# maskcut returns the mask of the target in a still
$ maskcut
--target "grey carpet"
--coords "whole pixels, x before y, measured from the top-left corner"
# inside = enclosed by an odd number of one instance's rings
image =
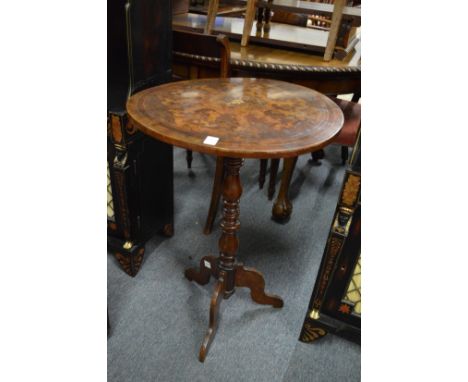
[[[198,351],[208,325],[208,310],[214,282],[202,287],[185,279],[183,273],[187,267],[196,266],[202,256],[209,254],[216,255],[219,233],[219,215],[216,224],[216,228],[210,236],[204,236],[202,229],[208,208],[215,162],[212,157],[194,152],[193,173],[186,169],[185,150],[175,149],[174,177],[175,193],[175,236],[169,239],[157,236],[148,243],[142,268],[136,278],[131,278],[122,271],[113,256],[108,254],[108,303],[112,332],[108,342],[108,380],[114,382],[182,381],[360,381],[360,346],[330,334],[314,344],[299,343],[298,338],[311,294],[344,174],[344,167],[340,165],[339,147],[328,147],[321,167],[308,164],[308,155],[299,158],[292,182],[290,195],[294,205],[293,215],[289,223],[282,225],[271,221],[272,202],[267,199],[266,188],[259,190],[257,181],[259,165],[258,160],[246,160],[240,174],[244,189],[241,201],[241,213],[240,246],[238,260],[261,271],[265,275],[267,292],[280,295],[286,303],[281,310],[252,303],[247,289],[241,288],[228,300],[221,301],[221,318],[217,334],[204,364],[198,362]]]

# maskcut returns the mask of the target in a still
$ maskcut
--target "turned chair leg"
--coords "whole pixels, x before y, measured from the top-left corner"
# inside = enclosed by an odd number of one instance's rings
[[[186,160],[188,169],[191,169],[192,162],[193,158],[193,154],[192,150],[186,150]]]
[[[348,147],[343,145],[341,147],[341,154],[342,162],[343,166],[347,162],[349,153],[348,151]]]
[[[270,30],[271,11],[271,9],[269,8],[265,8],[264,15],[264,22],[263,26],[264,32],[268,33]],[[273,0],[268,0],[269,3],[273,2]]]
[[[276,179],[278,171],[279,163],[280,159],[272,159],[271,161],[270,174],[269,186],[268,193],[268,199],[271,201],[275,193],[276,181]]]
[[[257,21],[256,26],[257,30],[261,30],[263,27],[264,12],[264,8],[257,8]]]
[[[312,161],[312,162],[316,163],[320,163],[319,161],[325,157],[324,152],[321,148],[320,150],[315,151],[311,153]]]
[[[224,157],[217,157],[216,164],[215,176],[213,181],[213,185],[209,210],[204,229],[204,234],[209,234],[212,232],[213,224],[217,214],[220,198],[221,198],[223,181],[224,177]]]
[[[262,189],[264,185],[266,176],[266,172],[268,161],[267,159],[261,159],[260,162],[259,182],[259,188]]]

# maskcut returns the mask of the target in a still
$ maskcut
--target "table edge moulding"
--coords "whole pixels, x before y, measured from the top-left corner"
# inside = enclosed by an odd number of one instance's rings
[[[127,108],[132,124],[144,133],[158,140],[180,147],[200,152],[224,157],[247,158],[289,158],[320,149],[328,145],[339,132],[344,122],[342,111],[332,101],[315,90],[299,85],[277,80],[256,78],[237,78],[215,78],[180,81],[157,86],[140,92],[132,96],[127,103]],[[280,137],[281,143],[277,143],[271,140],[265,144],[260,141],[255,148],[239,149],[236,142],[229,142],[220,137],[218,131],[213,132],[213,136],[218,137],[220,141],[214,145],[203,143],[208,134],[197,133],[195,126],[196,122],[185,121],[189,124],[194,124],[193,129],[189,133],[174,129],[167,119],[171,117],[164,113],[156,113],[151,116],[147,114],[143,115],[141,111],[134,113],[155,96],[161,96],[160,101],[174,88],[180,88],[184,86],[210,86],[214,84],[227,85],[234,92],[239,91],[239,86],[254,85],[283,87],[285,93],[294,94],[297,100],[302,99],[307,103],[320,102],[323,109],[322,115],[327,116],[328,120],[321,121],[316,130],[330,130],[333,124],[336,125],[333,131],[324,137],[315,141],[311,138],[308,144],[304,139],[287,141],[288,137],[287,132]],[[187,114],[195,121],[206,117],[206,113],[212,103],[217,101],[204,99],[200,108],[190,110]],[[236,103],[240,104],[252,102],[252,98],[244,99],[240,98],[232,100],[229,106],[237,106]],[[256,103],[256,113],[261,116],[262,103]],[[272,112],[266,104],[263,112]],[[263,114],[264,124],[268,121]],[[281,133],[281,129],[276,128],[276,132]],[[294,112],[288,113],[293,116]],[[290,147],[285,147],[290,143]]]

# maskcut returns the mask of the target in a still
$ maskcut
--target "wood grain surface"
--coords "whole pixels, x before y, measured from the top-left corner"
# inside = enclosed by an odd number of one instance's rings
[[[233,78],[221,79],[217,78],[175,82],[145,90],[130,97],[127,103],[127,110],[130,118],[137,127],[145,133],[164,142],[185,148],[214,155],[241,158],[285,158],[320,149],[329,143],[340,131],[344,120],[343,113],[337,105],[325,96],[313,90],[297,85],[276,80],[249,78]],[[203,144],[208,135],[219,139],[215,145]]]

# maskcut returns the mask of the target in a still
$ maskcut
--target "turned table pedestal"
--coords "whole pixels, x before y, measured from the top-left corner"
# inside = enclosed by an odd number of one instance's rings
[[[219,257],[206,256],[201,259],[199,269],[187,269],[185,274],[188,279],[202,285],[207,284],[212,275],[217,281],[211,300],[208,330],[200,348],[199,359],[204,360],[216,332],[219,306],[221,298],[228,299],[235,291],[235,287],[248,287],[251,291],[251,297],[255,302],[279,308],[283,306],[283,301],[279,296],[266,294],[264,277],[261,273],[235,262],[239,244],[237,233],[240,227],[239,218],[239,202],[242,192],[239,174],[244,158],[294,158],[301,154],[319,149],[327,145],[340,130],[343,123],[343,114],[337,105],[320,93],[298,85],[274,80],[249,78],[234,78],[220,79],[216,78],[171,83],[145,90],[130,97],[127,103],[127,111],[132,123],[144,133],[164,142],[184,148],[225,158],[225,177],[223,183],[223,205],[222,233],[219,242]]]

